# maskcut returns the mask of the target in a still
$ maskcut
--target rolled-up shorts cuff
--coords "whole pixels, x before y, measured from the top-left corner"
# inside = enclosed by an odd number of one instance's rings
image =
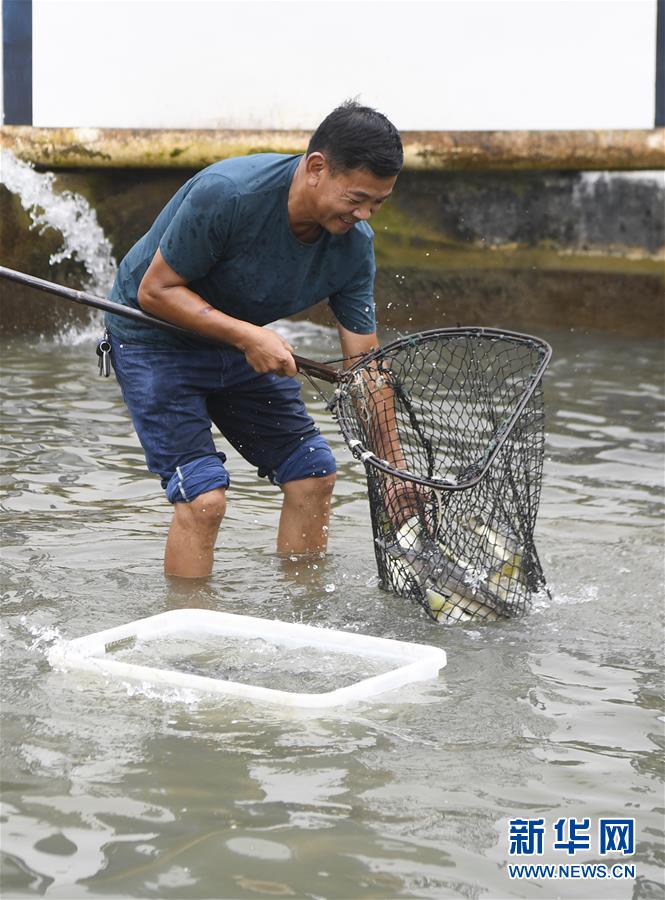
[[[226,455],[220,452],[213,454],[207,455],[178,466],[170,478],[162,478],[161,483],[166,492],[167,499],[172,503],[181,502],[191,502],[199,495],[218,488],[227,488],[230,484],[230,476],[224,465]]]
[[[315,477],[323,477],[336,473],[336,463],[333,454],[324,438],[319,433],[304,439],[292,454],[275,469],[267,473],[270,481],[277,486],[292,481]]]

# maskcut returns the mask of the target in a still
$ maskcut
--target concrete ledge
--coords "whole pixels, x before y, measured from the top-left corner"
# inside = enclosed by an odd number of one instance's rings
[[[538,170],[651,170],[665,168],[665,128],[650,130],[453,132],[403,132],[406,168],[447,171]],[[0,146],[10,150],[20,159],[47,168],[169,168],[198,170],[219,159],[259,152],[301,153],[306,149],[309,131],[163,130],[40,128],[21,126],[4,126],[1,131]]]

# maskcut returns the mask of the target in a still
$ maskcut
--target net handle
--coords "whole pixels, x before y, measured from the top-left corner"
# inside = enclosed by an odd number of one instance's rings
[[[477,337],[488,336],[496,339],[507,338],[537,347],[541,353],[541,362],[533,374],[529,387],[523,394],[515,409],[503,426],[492,450],[477,473],[463,484],[445,479],[428,479],[405,470],[396,468],[367,449],[350,433],[345,420],[339,413],[342,397],[339,393],[330,405],[346,442],[354,457],[390,476],[436,490],[462,491],[472,488],[480,482],[496,457],[540,382],[552,356],[552,348],[547,342],[532,335],[494,328],[469,326],[434,329],[399,338],[381,348],[372,351],[343,373],[351,378],[391,352],[407,346],[415,346],[439,337]]]
[[[2,266],[0,266],[0,278],[22,284],[32,288],[88,307],[115,314],[147,324],[180,336],[194,337],[198,340],[215,346],[229,348],[228,344],[203,336],[198,333],[145,313],[139,309],[121,304],[89,293],[64,286]],[[298,371],[321,379],[334,385],[342,379],[344,372],[322,363],[292,353]]]

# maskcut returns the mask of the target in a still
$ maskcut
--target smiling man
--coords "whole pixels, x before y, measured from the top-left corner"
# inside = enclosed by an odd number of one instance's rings
[[[211,421],[245,458],[284,492],[276,549],[284,554],[318,552],[326,549],[330,500],[336,472],[334,457],[302,403],[291,346],[267,325],[327,299],[337,321],[343,357],[355,357],[377,346],[373,291],[375,270],[372,231],[367,222],[390,195],[404,159],[399,134],[386,116],[350,101],[334,110],[315,131],[304,156],[262,154],[219,161],[196,175],[180,189],[122,261],[110,297],[228,345],[228,351],[110,314],[107,319],[113,366],[151,471],[158,474],[174,510],[165,553],[165,573],[183,577],[202,577],[212,572],[214,543],[225,511],[229,474],[211,435]]]

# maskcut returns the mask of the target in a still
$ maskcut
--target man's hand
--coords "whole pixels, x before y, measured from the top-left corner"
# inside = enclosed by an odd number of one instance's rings
[[[258,374],[271,373],[282,375],[295,376],[298,371],[292,354],[294,350],[289,343],[277,333],[265,327],[257,326],[250,326],[247,336],[238,346],[244,353],[247,361]]]
[[[398,529],[406,521],[416,515],[421,514],[429,497],[427,489],[411,482],[395,478],[388,480],[389,476],[385,476],[386,482],[384,500],[387,513],[394,527]]]

